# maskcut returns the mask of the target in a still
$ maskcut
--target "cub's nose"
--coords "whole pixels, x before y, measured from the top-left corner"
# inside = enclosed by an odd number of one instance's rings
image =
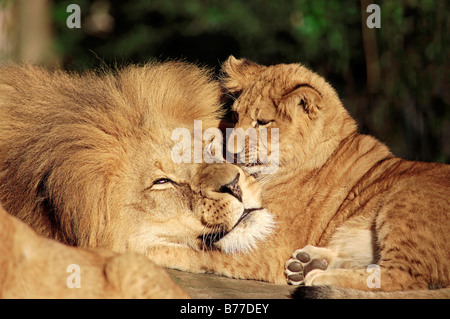
[[[233,196],[239,200],[241,203],[242,201],[242,193],[239,184],[240,173],[237,173],[236,177],[229,183],[221,186],[219,190],[219,192],[223,193],[227,193]]]

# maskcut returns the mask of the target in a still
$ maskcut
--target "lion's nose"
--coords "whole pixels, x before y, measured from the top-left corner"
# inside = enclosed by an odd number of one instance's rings
[[[236,177],[229,183],[221,186],[219,190],[219,192],[223,193],[227,193],[233,196],[242,202],[242,194],[241,189],[239,185],[239,181],[240,173],[237,173]]]

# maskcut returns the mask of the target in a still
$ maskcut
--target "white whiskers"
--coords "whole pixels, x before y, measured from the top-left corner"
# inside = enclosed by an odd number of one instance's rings
[[[260,209],[262,210],[255,211],[239,224],[223,238],[218,241],[215,245],[227,254],[248,253],[255,249],[261,241],[265,240],[270,234],[272,234],[275,228],[275,221],[271,213],[265,209]]]

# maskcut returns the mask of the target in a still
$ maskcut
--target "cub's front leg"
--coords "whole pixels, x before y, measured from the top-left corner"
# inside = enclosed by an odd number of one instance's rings
[[[293,285],[316,286],[335,286],[347,288],[352,288],[362,290],[367,290],[374,287],[369,281],[372,271],[365,265],[353,262],[347,258],[343,258],[338,254],[336,250],[308,245],[302,249],[296,250],[290,259],[285,263],[285,273],[288,283]]]
[[[277,284],[282,284],[286,282],[283,271],[283,265],[277,262],[278,252],[266,249],[264,245],[250,252],[237,254],[228,254],[218,250],[196,251],[188,247],[176,245],[170,246],[158,246],[147,249],[146,255],[159,266],[190,272],[199,273],[211,273],[233,278],[242,279],[260,280]]]
[[[183,271],[198,273],[214,273],[222,275],[227,275],[225,269],[227,264],[226,260],[231,258],[219,251],[198,251],[186,246],[171,244],[166,245],[161,245],[148,248],[148,249],[144,254],[158,265],[167,268],[177,269]]]

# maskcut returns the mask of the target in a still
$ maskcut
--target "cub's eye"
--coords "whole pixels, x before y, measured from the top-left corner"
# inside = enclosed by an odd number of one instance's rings
[[[260,126],[265,126],[271,123],[273,121],[271,120],[263,120],[259,119],[258,121],[257,119],[257,125]]]

